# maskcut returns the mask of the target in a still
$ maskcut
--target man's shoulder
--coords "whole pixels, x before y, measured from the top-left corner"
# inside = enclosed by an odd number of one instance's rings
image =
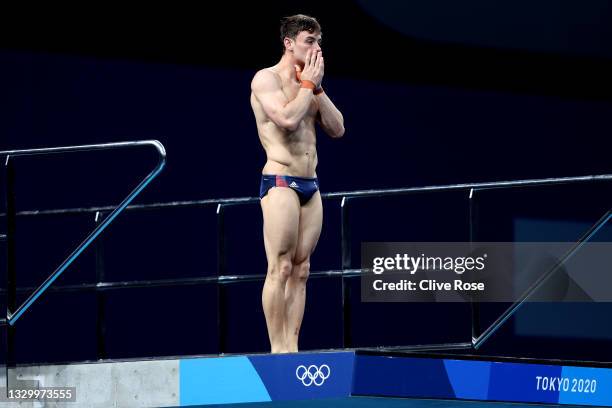
[[[255,74],[252,80],[251,84],[251,88],[266,88],[275,87],[280,85],[280,77],[278,73],[274,71],[273,67],[269,67],[258,70]]]

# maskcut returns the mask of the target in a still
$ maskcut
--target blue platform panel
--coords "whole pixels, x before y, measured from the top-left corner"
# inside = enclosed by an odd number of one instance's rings
[[[612,369],[605,366],[585,367],[529,360],[519,361],[477,358],[466,356],[437,357],[401,354],[368,353],[351,351],[335,351],[285,354],[194,358],[180,360],[180,406],[192,406],[267,403],[260,406],[332,406],[377,406],[436,407],[459,406],[507,406],[499,403],[518,403],[575,406],[612,406]]]

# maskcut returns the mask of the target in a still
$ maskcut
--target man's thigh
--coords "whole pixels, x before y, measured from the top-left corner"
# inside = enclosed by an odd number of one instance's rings
[[[300,205],[299,200],[295,192],[289,188],[283,187],[275,187],[270,189],[261,201],[264,223],[264,240],[266,252],[268,259],[287,254],[293,256],[298,240],[298,236],[300,217]]]
[[[295,262],[302,262],[308,259],[316,247],[322,229],[323,213],[321,196],[318,190],[308,202],[300,210],[300,217],[298,238],[296,254],[294,258]]]

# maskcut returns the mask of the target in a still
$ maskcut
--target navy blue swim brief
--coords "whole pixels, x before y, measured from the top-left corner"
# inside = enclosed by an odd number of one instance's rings
[[[260,192],[260,198],[263,198],[268,192],[271,187],[287,187],[292,189],[297,193],[301,205],[306,204],[319,189],[317,178],[309,178],[281,175],[271,175],[263,174],[261,179]]]

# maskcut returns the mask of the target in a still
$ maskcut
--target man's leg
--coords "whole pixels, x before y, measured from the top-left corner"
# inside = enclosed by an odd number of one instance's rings
[[[293,260],[297,245],[300,214],[300,205],[299,200],[295,192],[288,188],[282,187],[274,187],[262,198],[261,203],[264,221],[264,242],[268,264],[267,274],[262,293],[262,301],[271,347],[272,353],[288,352],[284,331],[286,322],[285,286],[293,268]]]
[[[323,213],[320,193],[317,191],[308,203],[302,207],[300,213],[299,232],[296,250],[293,260],[293,269],[286,286],[285,293],[287,323],[285,329],[288,351],[293,352],[298,352],[298,341],[299,333],[304,313],[306,290],[306,282],[309,275],[310,265],[310,257],[316,246],[321,232]]]

